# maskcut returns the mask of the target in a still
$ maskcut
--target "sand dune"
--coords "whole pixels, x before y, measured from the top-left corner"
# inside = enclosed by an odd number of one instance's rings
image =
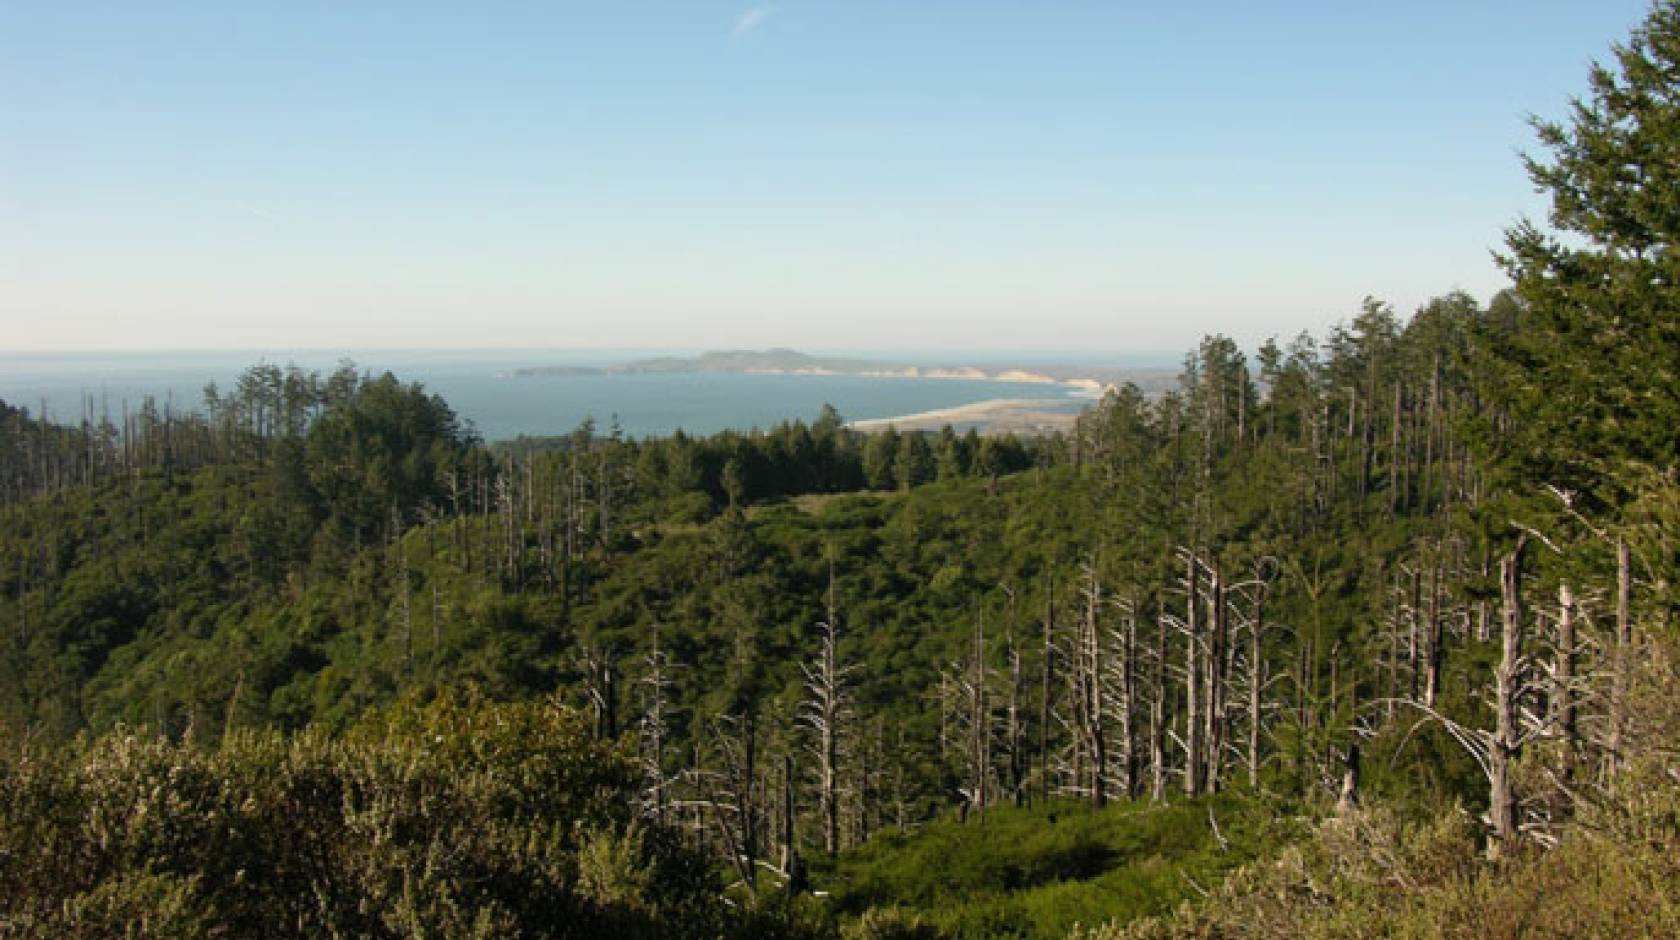
[[[1071,427],[1077,415],[1069,411],[1056,409],[1058,405],[1065,406],[1066,399],[993,399],[952,407],[887,418],[858,420],[848,423],[853,429],[866,432],[886,430],[889,426],[902,431],[937,430],[948,424],[954,426],[974,426],[984,433],[1042,433]]]

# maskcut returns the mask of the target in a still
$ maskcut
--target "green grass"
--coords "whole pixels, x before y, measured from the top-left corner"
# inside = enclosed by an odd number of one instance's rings
[[[999,808],[963,823],[944,819],[911,832],[887,831],[831,863],[824,860],[815,864],[814,886],[832,893],[834,907],[844,920],[873,908],[894,907],[919,914],[946,938],[1062,938],[1074,926],[1160,914],[1218,881],[1224,872],[1258,856],[1293,828],[1279,821],[1278,807],[1269,801],[1229,795],[1164,805],[1118,804],[1096,812],[1072,801],[1025,809]],[[1210,814],[1219,827],[1216,837]]]

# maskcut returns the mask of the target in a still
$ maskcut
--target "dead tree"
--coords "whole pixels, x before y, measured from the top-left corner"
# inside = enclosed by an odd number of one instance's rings
[[[1135,604],[1130,599],[1116,599],[1113,603],[1119,614],[1118,623],[1108,634],[1110,649],[1103,690],[1107,712],[1112,715],[1117,732],[1118,756],[1115,763],[1118,773],[1117,788],[1128,799],[1136,798],[1139,785],[1139,762],[1136,712],[1139,699],[1137,684],[1137,629]]]
[[[1153,676],[1150,709],[1150,729],[1151,801],[1159,803],[1166,800],[1166,754],[1167,718],[1166,714],[1169,626],[1169,617],[1161,611],[1157,616],[1157,641],[1153,654]]]
[[[1425,638],[1426,644],[1424,664],[1423,702],[1433,709],[1439,697],[1441,672],[1444,661],[1443,613],[1441,609],[1443,570],[1441,541],[1437,538],[1430,567],[1431,574],[1429,595],[1425,613]]]
[[[639,745],[644,784],[642,799],[643,814],[663,823],[667,806],[669,782],[665,770],[665,754],[668,731],[667,703],[669,699],[668,657],[660,647],[658,624],[652,627],[651,648],[645,659],[644,675],[641,680],[645,702],[640,725]]]
[[[518,572],[518,540],[516,536],[516,497],[512,465],[510,457],[495,480],[496,502],[500,524],[501,545],[500,560],[503,582],[515,586]]]
[[[970,812],[983,813],[989,802],[993,759],[994,716],[990,696],[992,672],[986,660],[986,646],[983,614],[977,604],[974,630],[968,645],[969,651],[963,660],[951,663],[941,676],[942,709],[947,718],[951,737],[960,742],[956,747],[962,781],[958,788],[963,801],[958,812],[964,820]]]
[[[1511,851],[1522,829],[1519,811],[1521,804],[1512,775],[1513,766],[1528,741],[1555,735],[1564,723],[1574,726],[1577,681],[1560,684],[1563,674],[1573,674],[1575,663],[1563,661],[1573,658],[1576,606],[1572,591],[1566,587],[1560,591],[1559,632],[1551,676],[1539,674],[1523,651],[1526,615],[1521,592],[1522,565],[1527,541],[1533,531],[1525,529],[1512,550],[1499,560],[1501,658],[1494,668],[1492,706],[1496,726],[1491,730],[1467,728],[1420,701],[1410,703],[1426,715],[1420,723],[1436,721],[1476,760],[1489,784],[1488,821],[1493,834],[1488,850],[1493,856]],[[1549,692],[1552,697],[1550,709],[1528,709],[1523,704]],[[1576,732],[1570,731],[1563,736],[1568,741]],[[1544,811],[1542,800],[1534,802]],[[1556,549],[1541,536],[1541,542]]]
[[[1228,626],[1225,584],[1220,566],[1216,562],[1211,565],[1207,598],[1208,608],[1208,641],[1203,663],[1204,675],[1203,686],[1205,697],[1202,710],[1204,723],[1203,740],[1205,767],[1202,773],[1202,793],[1213,793],[1219,790],[1225,742],[1225,729],[1228,663]]]
[[[838,655],[839,634],[833,568],[831,563],[829,583],[827,620],[819,624],[819,648],[814,661],[802,666],[806,695],[801,721],[815,737],[811,749],[815,760],[825,853],[833,857],[840,848],[840,804],[839,781],[842,738],[850,709],[848,681],[851,667],[840,663]]]
[[[1422,559],[1417,564],[1401,566],[1409,578],[1409,586],[1404,608],[1408,629],[1408,671],[1411,698],[1416,698],[1420,695],[1423,682],[1424,639],[1422,634],[1421,607]]]
[[[1495,707],[1496,729],[1488,751],[1488,765],[1490,785],[1490,818],[1499,851],[1507,851],[1514,845],[1517,834],[1517,801],[1510,775],[1512,763],[1520,753],[1521,743],[1518,708],[1522,670],[1523,613],[1520,592],[1521,563],[1526,537],[1522,537],[1510,554],[1500,560],[1500,577],[1502,608],[1502,655],[1495,672]]]
[[[1344,774],[1336,808],[1338,815],[1348,815],[1359,808],[1359,798],[1358,794],[1360,766],[1360,749],[1356,743],[1349,746],[1344,757]]]
[[[781,851],[780,866],[786,880],[785,890],[788,897],[795,897],[809,887],[805,863],[798,852],[795,825],[797,815],[794,784],[795,775],[792,753],[784,753],[782,770],[782,790]]]
[[[1399,688],[1399,677],[1402,643],[1401,610],[1399,605],[1390,605],[1386,620],[1388,635],[1388,647],[1386,653],[1386,717],[1391,720],[1401,699]],[[1395,587],[1391,593],[1398,595],[1398,578]]]
[[[719,719],[711,724],[712,737],[720,758],[721,769],[709,772],[697,763],[691,774],[697,796],[692,805],[703,817],[710,814],[712,827],[738,877],[738,884],[753,895],[757,894],[757,873],[760,862],[761,808],[764,802],[757,764],[757,733],[752,713],[748,712],[739,716]]]
[[[1074,690],[1074,720],[1086,778],[1077,784],[1087,793],[1094,808],[1105,805],[1107,797],[1105,782],[1108,762],[1103,682],[1104,672],[1102,644],[1098,624],[1098,610],[1102,603],[1101,587],[1094,564],[1087,566],[1086,610],[1078,629],[1071,662]]]
[[[1255,565],[1254,577],[1250,584],[1252,592],[1252,615],[1247,624],[1249,640],[1248,655],[1248,724],[1247,765],[1249,784],[1252,789],[1258,789],[1261,763],[1261,741],[1264,719],[1264,691],[1269,682],[1264,655],[1264,639],[1266,631],[1265,605],[1275,564],[1272,559],[1263,559]]]
[[[579,665],[583,675],[584,692],[594,719],[595,736],[603,740],[612,740],[618,736],[617,713],[617,668],[613,661],[612,650],[585,643],[578,652]]]
[[[1616,543],[1617,574],[1615,624],[1615,645],[1613,653],[1610,725],[1608,747],[1608,770],[1611,776],[1617,775],[1625,763],[1623,744],[1626,733],[1630,677],[1633,666],[1633,634],[1631,614],[1631,550],[1626,538],[1619,538]]]
[[[1047,803],[1049,798],[1051,773],[1050,756],[1050,739],[1052,724],[1052,699],[1055,676],[1056,637],[1055,632],[1054,575],[1046,571],[1046,608],[1044,628],[1044,644],[1042,658],[1042,676],[1039,727],[1040,803]]]
[[[1569,583],[1561,583],[1559,587],[1556,643],[1553,673],[1552,720],[1559,736],[1562,749],[1561,783],[1566,791],[1573,785],[1579,743],[1576,696],[1577,645],[1575,620],[1576,614],[1576,601]]]
[[[974,644],[966,688],[969,716],[971,773],[968,797],[972,806],[983,815],[988,803],[988,783],[992,768],[991,753],[992,725],[988,688],[989,671],[986,661],[986,646],[983,609],[976,607]]]
[[[1016,594],[1008,585],[1000,585],[1008,600],[1008,618],[1006,630],[1006,650],[1009,672],[1009,694],[1006,712],[1005,739],[1006,743],[1009,791],[1014,805],[1023,806],[1026,798],[1027,770],[1026,735],[1023,717],[1023,700],[1025,692],[1021,656],[1015,640],[1016,618]]]
[[[1185,683],[1186,719],[1184,792],[1191,797],[1203,791],[1203,753],[1202,724],[1200,715],[1202,694],[1201,683],[1203,672],[1201,661],[1204,645],[1198,618],[1199,559],[1194,551],[1186,551],[1185,556],[1186,614],[1182,629],[1187,636],[1186,649]]]

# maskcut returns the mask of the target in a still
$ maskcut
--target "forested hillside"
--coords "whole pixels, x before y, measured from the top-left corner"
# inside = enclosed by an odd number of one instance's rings
[[[1501,256],[1515,286],[1487,301],[1449,292],[1405,316],[1369,298],[1327,335],[1285,337],[1249,351],[1216,334],[1187,355],[1176,390],[1114,389],[1066,435],[1038,439],[852,432],[833,411],[761,432],[635,441],[586,423],[568,438],[482,444],[437,397],[392,376],[258,367],[190,413],[138,409],[61,427],[0,407],[0,931],[39,935],[178,934],[654,936],[1665,936],[1680,924],[1680,701],[1674,621],[1680,517],[1680,309],[1673,244],[1680,219],[1680,5],[1662,3],[1562,125],[1542,124],[1531,176],[1554,199],[1551,227],[1514,227]]]

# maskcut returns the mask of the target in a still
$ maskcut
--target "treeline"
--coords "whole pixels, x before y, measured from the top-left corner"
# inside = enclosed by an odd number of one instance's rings
[[[55,423],[0,401],[0,504],[76,487],[159,474],[166,479],[210,465],[242,465],[265,476],[318,525],[331,518],[356,547],[395,524],[398,528],[449,514],[491,514],[510,496],[525,507],[542,501],[521,489],[560,479],[604,514],[616,504],[654,502],[664,514],[703,520],[727,505],[800,494],[903,489],[936,479],[1007,474],[1053,459],[1058,447],[1037,440],[966,432],[858,434],[828,405],[812,423],[791,419],[764,431],[695,437],[679,431],[667,438],[630,440],[615,426],[601,434],[592,418],[563,438],[519,438],[484,448],[444,401],[387,373],[374,377],[346,361],[331,373],[265,364],[246,369],[227,394],[209,384],[200,410],[144,398],[132,413],[125,399],[114,417],[108,401],[87,399],[79,425]],[[305,562],[309,545],[295,545],[282,565]]]
[[[134,403],[121,399],[114,414],[109,397],[84,395],[80,423],[67,424],[29,413],[26,407],[0,402],[0,503],[146,473],[169,476],[207,465],[273,458],[287,446],[306,441],[317,421],[357,414],[378,427],[366,427],[386,450],[411,444],[392,435],[437,436],[460,448],[470,438],[441,399],[421,394],[417,386],[404,386],[388,373],[375,378],[346,361],[325,377],[316,371],[260,363],[242,373],[232,391],[224,395],[213,382],[205,388],[202,409],[149,395]]]
[[[778,423],[768,430],[745,433],[730,430],[699,438],[679,431],[666,438],[627,439],[615,428],[602,436],[591,419],[565,438],[519,438],[496,445],[493,450],[517,463],[541,457],[611,450],[604,460],[628,471],[622,474],[635,500],[670,500],[665,508],[679,515],[685,510],[702,519],[724,507],[804,494],[904,489],[927,482],[973,476],[989,478],[1012,473],[1056,459],[1056,442],[1033,438],[1023,441],[1013,435],[980,435],[973,426],[960,436],[949,424],[936,434],[888,430],[868,435],[850,430],[834,407],[827,405],[811,424],[797,419]]]

